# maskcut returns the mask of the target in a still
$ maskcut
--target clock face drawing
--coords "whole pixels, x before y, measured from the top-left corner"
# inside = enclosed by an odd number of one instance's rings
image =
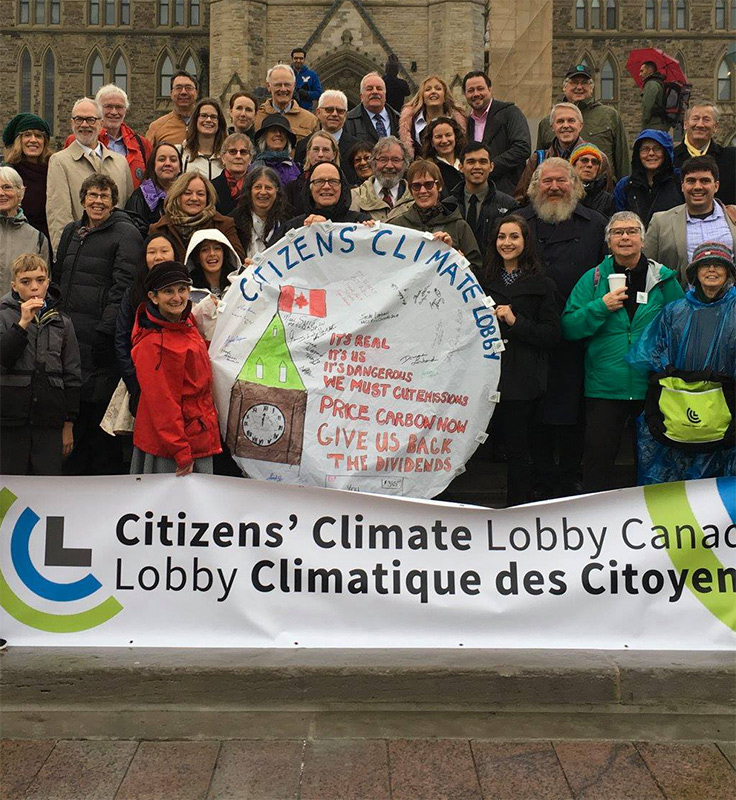
[[[286,428],[285,416],[277,406],[270,403],[259,403],[252,406],[244,414],[242,420],[242,428],[244,434],[250,442],[261,447],[268,447],[276,443],[283,435]]]

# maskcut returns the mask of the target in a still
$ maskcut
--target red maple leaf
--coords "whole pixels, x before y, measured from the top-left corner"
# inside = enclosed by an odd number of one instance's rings
[[[310,303],[302,292],[298,297],[295,298],[294,303],[296,305],[300,308],[303,308]]]

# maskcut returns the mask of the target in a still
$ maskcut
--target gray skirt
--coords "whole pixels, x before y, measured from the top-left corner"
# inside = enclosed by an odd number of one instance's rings
[[[143,451],[136,447],[133,448],[130,471],[130,474],[174,474],[178,468],[175,460],[150,454]],[[213,461],[212,456],[199,458],[194,460],[193,472],[203,474],[213,474]]]

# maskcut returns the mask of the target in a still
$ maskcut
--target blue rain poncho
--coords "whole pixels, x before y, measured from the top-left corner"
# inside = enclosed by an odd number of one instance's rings
[[[662,372],[670,365],[678,369],[690,371],[709,369],[736,377],[736,290],[733,286],[719,299],[708,304],[699,300],[694,289],[690,289],[684,298],[667,305],[645,330],[626,357],[631,366],[647,373]],[[710,453],[690,454],[656,441],[652,436],[642,413],[637,421],[638,437],[638,485],[716,477],[736,474],[736,446]]]

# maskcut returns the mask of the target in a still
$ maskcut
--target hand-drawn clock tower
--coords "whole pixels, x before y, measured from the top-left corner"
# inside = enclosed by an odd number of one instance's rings
[[[246,360],[232,388],[227,426],[227,444],[234,456],[295,465],[301,462],[307,394],[305,387],[291,356],[282,319],[277,312]]]

